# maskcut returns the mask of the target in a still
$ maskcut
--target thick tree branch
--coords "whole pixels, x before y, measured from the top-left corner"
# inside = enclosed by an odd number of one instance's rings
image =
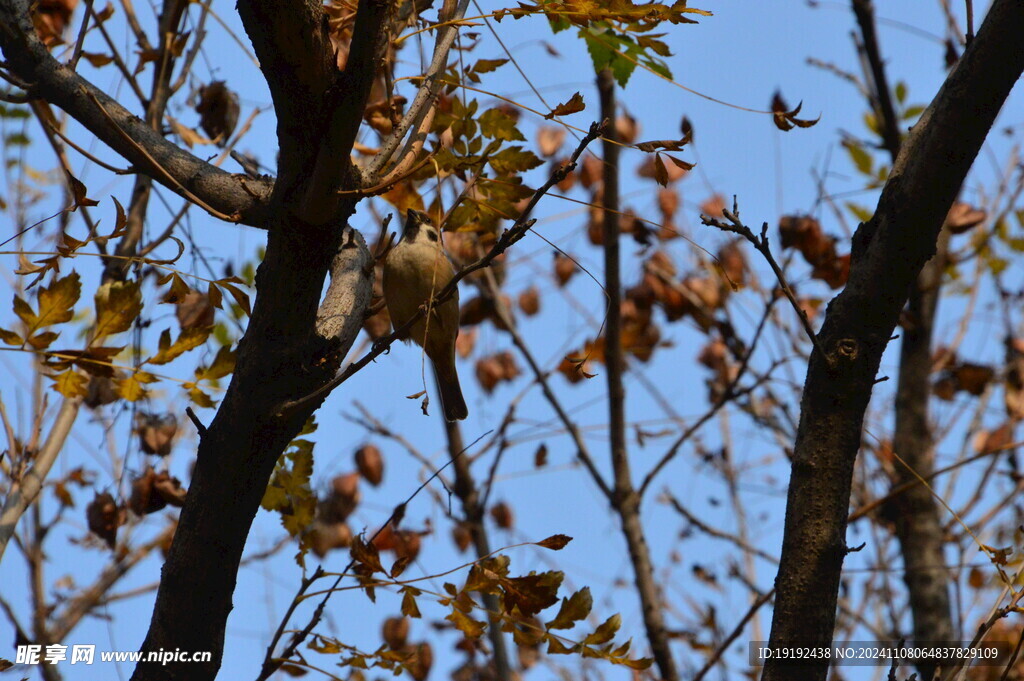
[[[237,7],[246,32],[252,44],[270,91],[276,115],[279,152],[275,197],[282,201],[291,196],[307,178],[314,163],[324,125],[324,97],[337,73],[322,3],[314,0],[239,0]]]
[[[818,339],[825,351],[813,350],[804,389],[801,417],[794,454],[771,638],[771,645],[828,645],[831,641],[841,569],[846,552],[845,532],[854,463],[860,443],[862,422],[881,357],[895,327],[908,290],[933,252],[944,218],[1008,94],[1024,69],[1024,52],[1018,38],[1024,30],[1024,4],[1016,0],[995,0],[981,29],[903,145],[871,221],[862,225],[853,238],[851,275],[846,288],[831,302]],[[773,659],[766,664],[763,679],[825,679],[829,663],[791,668]]]
[[[385,0],[360,0],[350,50],[344,71],[338,82],[328,93],[325,111],[329,113],[326,130],[318,150],[312,176],[303,196],[300,213],[304,219],[314,224],[320,224],[332,216],[339,202],[339,195],[333,190],[357,188],[363,185],[362,175],[352,178],[354,169],[350,156],[362,119],[362,115],[374,81],[379,71],[381,51],[386,34],[389,2]]]
[[[898,381],[895,400],[895,428],[893,447],[904,465],[897,466],[893,488],[932,474],[934,467],[933,439],[928,415],[931,396],[932,338],[950,233],[946,230],[939,235],[936,254],[925,266],[908,292],[907,321],[903,324]],[[904,571],[913,623],[913,636],[918,645],[955,640],[949,593],[949,573],[926,567],[943,564],[945,535],[939,506],[929,487],[913,485],[903,494],[895,495],[883,509],[883,514],[894,523],[903,559]],[[875,28],[874,8],[871,0],[853,0],[852,5],[863,40],[863,49],[870,71],[866,76],[873,85],[871,95],[872,105],[881,124],[882,138],[894,164],[897,160],[902,140]],[[917,666],[921,679],[933,679],[937,664],[924,657]]]
[[[26,84],[30,96],[41,98],[64,110],[111,148],[130,162],[134,167],[185,198],[198,198],[206,207],[247,225],[262,226],[266,214],[265,203],[271,188],[270,181],[249,179],[227,173],[201,160],[165,139],[157,132],[91,83],[52,57],[34,32],[27,0],[0,0],[0,46],[7,61],[7,68]]]

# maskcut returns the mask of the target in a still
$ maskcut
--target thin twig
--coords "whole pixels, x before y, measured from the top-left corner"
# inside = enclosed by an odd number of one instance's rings
[[[703,224],[715,227],[724,231],[740,235],[753,245],[764,257],[772,269],[782,290],[798,315],[808,337],[822,356],[827,357],[816,334],[810,324],[808,317],[799,304],[781,269],[771,253],[767,234],[768,222],[763,223],[760,236],[755,235],[747,226],[740,221],[737,202],[734,195],[733,210],[723,209],[723,214],[728,221],[723,221],[706,215],[702,213],[700,217]]]
[[[746,625],[759,609],[774,596],[775,590],[774,588],[759,597],[750,607],[747,612],[731,633],[726,638],[717,648],[698,673],[693,677],[692,681],[700,681],[718,662],[726,650],[742,632]]]
[[[323,593],[323,597],[316,607],[313,614],[302,630],[295,632],[280,656],[274,657],[273,653],[284,632],[284,628],[297,607],[304,599],[304,595],[310,586],[324,574],[322,566],[318,566],[312,577],[303,579],[301,586],[280,623],[271,641],[268,645],[261,671],[255,681],[264,681],[277,670],[291,656],[320,620],[327,602],[348,572],[357,563],[354,559],[349,561],[344,570],[337,574],[333,585]],[[395,520],[405,514],[405,509],[412,500],[436,478],[440,477],[442,471],[491,432],[487,431],[480,436],[439,468],[413,491],[403,502],[396,506],[388,518],[366,543],[371,544],[378,535]]]

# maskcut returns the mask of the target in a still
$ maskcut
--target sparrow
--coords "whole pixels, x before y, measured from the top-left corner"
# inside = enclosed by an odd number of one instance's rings
[[[412,340],[422,347],[433,366],[445,417],[448,422],[465,419],[468,413],[461,389],[455,363],[455,343],[459,328],[459,309],[458,292],[442,303],[435,304],[434,298],[447,285],[454,275],[454,270],[445,253],[438,229],[426,213],[409,208],[400,239],[387,255],[383,267],[383,292],[393,327],[398,330],[426,304],[429,312],[413,324],[404,340]]]

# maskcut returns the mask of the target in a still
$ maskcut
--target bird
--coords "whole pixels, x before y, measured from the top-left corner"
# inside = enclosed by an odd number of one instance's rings
[[[404,341],[413,341],[422,347],[433,365],[445,418],[450,422],[466,419],[468,413],[456,369],[455,358],[455,344],[459,328],[459,305],[457,288],[452,296],[442,303],[434,303],[433,299],[447,285],[454,275],[454,270],[444,251],[438,229],[428,214],[409,208],[399,242],[387,254],[383,267],[383,293],[393,326],[397,330],[416,315],[422,305],[427,304],[429,311],[412,325]]]

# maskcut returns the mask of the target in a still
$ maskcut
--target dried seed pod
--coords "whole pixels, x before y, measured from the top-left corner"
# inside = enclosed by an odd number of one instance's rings
[[[105,541],[109,548],[114,549],[116,542],[116,534],[117,528],[122,522],[121,514],[112,495],[104,492],[96,495],[86,508],[87,525],[90,531]]]
[[[371,444],[366,444],[355,451],[355,460],[357,468],[361,476],[373,486],[377,486],[382,482],[384,465],[381,451],[375,446]]]
[[[224,81],[215,81],[199,89],[199,100],[194,110],[200,115],[200,124],[206,135],[214,141],[219,147],[224,147],[228,139],[234,131],[237,124],[240,112],[239,100],[237,94],[228,89]]]

